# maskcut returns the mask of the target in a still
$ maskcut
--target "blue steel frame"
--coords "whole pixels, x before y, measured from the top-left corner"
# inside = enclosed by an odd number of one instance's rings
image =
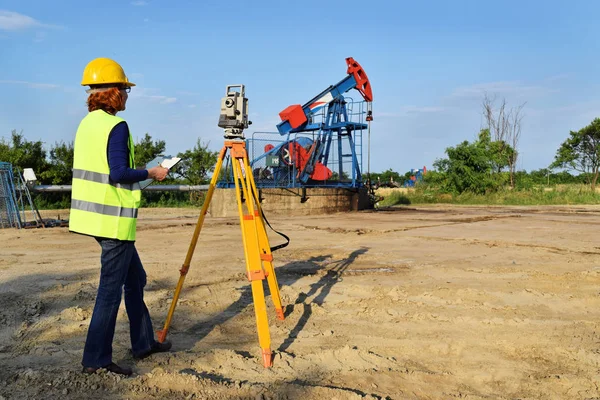
[[[0,188],[0,200],[3,204],[3,207],[0,207],[0,212],[7,213],[4,215],[0,215],[0,227],[4,229],[5,221],[11,227],[21,228],[21,218],[17,202],[14,181],[14,177],[12,168],[12,164],[4,162],[0,162]]]
[[[251,138],[247,138],[247,147],[256,185],[260,188],[338,187],[349,188],[358,188],[364,186],[362,178],[362,164],[363,160],[362,143],[363,130],[367,128],[367,124],[361,122],[366,114],[365,101],[354,102],[351,98],[347,97],[332,102],[317,114],[312,116],[312,127],[319,127],[312,130],[301,130],[297,129],[284,136],[271,132],[254,132]],[[302,174],[293,166],[286,166],[271,168],[265,168],[267,157],[271,156],[279,158],[290,142],[296,142],[306,149],[310,148],[316,141],[315,148],[309,161],[313,165],[318,161],[332,170],[338,177],[325,181],[310,180],[310,173],[306,172]],[[231,175],[229,172],[226,180],[219,183],[219,187],[232,187]],[[263,147],[268,143],[274,148],[265,152]],[[289,154],[289,158],[294,159],[295,154]],[[268,178],[261,175],[267,171]],[[317,123],[313,121],[318,118],[322,120]],[[360,122],[352,122],[353,118]]]

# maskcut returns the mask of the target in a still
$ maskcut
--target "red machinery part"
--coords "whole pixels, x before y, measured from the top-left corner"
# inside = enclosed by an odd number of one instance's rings
[[[304,170],[310,157],[309,151],[308,151],[297,142],[292,141],[282,148],[282,154],[283,163],[287,165],[294,165],[299,172]],[[332,177],[332,171],[320,162],[318,160],[314,166],[313,171],[310,176],[313,180],[325,181]]]
[[[307,121],[307,118],[305,114],[301,105],[291,105],[279,113],[280,117],[282,121],[288,121],[293,129],[297,128]]]
[[[352,57],[347,57],[346,61],[348,65],[347,74],[353,74],[355,79],[357,83],[356,88],[362,95],[367,102],[373,102],[373,96],[371,86],[368,77],[359,63],[355,61]]]
[[[312,173],[310,177],[314,180],[320,181],[324,181],[330,179],[332,175],[332,171],[320,162],[317,161],[314,166],[313,172]]]

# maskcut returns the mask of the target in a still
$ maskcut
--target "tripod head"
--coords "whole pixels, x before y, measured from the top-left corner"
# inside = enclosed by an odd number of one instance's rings
[[[252,122],[248,120],[248,100],[245,96],[245,89],[244,85],[228,85],[226,88],[226,96],[221,101],[221,107],[218,126],[225,129],[224,139],[244,139],[243,130],[247,128]]]

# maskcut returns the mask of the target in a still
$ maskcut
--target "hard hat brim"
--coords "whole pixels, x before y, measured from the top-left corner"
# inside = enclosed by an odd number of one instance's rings
[[[114,86],[122,85],[132,87],[136,86],[136,84],[132,82],[115,82],[99,83],[95,82],[91,83],[86,82],[82,82],[81,85],[82,86],[90,86],[109,85],[116,85]]]

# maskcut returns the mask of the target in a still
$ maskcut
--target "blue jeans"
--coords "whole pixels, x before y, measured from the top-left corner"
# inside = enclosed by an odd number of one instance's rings
[[[108,366],[112,361],[112,343],[114,335],[117,316],[124,288],[126,309],[130,325],[130,336],[133,354],[138,355],[147,352],[155,342],[152,324],[148,310],[143,299],[143,289],[146,284],[146,274],[136,249],[134,242],[96,238],[102,248],[100,281],[94,309],[90,324],[84,349],[82,364],[85,367],[93,367],[98,368]]]

